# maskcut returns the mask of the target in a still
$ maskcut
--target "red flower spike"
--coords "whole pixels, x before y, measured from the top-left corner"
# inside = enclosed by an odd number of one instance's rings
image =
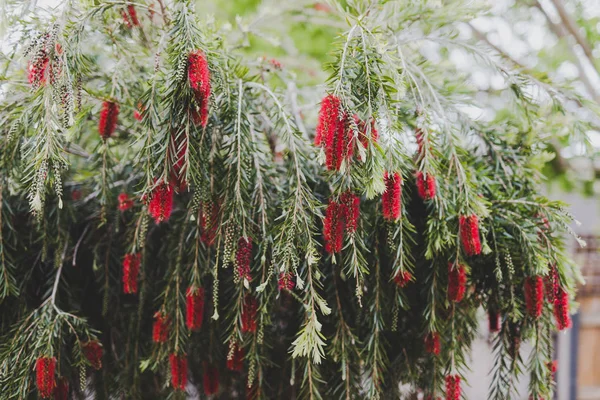
[[[569,310],[569,295],[563,288],[559,286],[554,303],[554,313],[558,330],[563,330],[571,327],[572,323]]]
[[[237,271],[241,279],[245,279],[251,282],[251,272],[252,250],[252,239],[248,237],[241,237],[238,241],[238,246],[236,255],[237,267]]]
[[[461,400],[461,379],[459,375],[449,375],[445,377],[446,395],[446,400]]]
[[[81,347],[84,355],[94,369],[98,370],[102,368],[103,348],[99,341],[94,340],[83,343]]]
[[[58,381],[54,390],[53,395],[53,399],[56,400],[68,400],[69,396],[69,384],[66,378],[62,377]]]
[[[154,319],[152,337],[154,343],[166,343],[168,338],[169,330],[169,319],[167,315],[159,311],[154,314]]]
[[[546,298],[550,303],[554,303],[559,286],[558,271],[556,265],[550,265],[550,270],[544,278],[545,292]]]
[[[481,252],[481,246],[478,222],[478,217],[474,214],[467,216],[463,215],[459,217],[459,227],[461,239],[462,244],[466,254],[469,256],[479,255]]]
[[[291,291],[295,288],[295,284],[294,277],[295,279],[294,273],[290,271],[291,272],[284,272],[280,273],[278,281],[278,284],[279,290],[286,290]]]
[[[141,261],[141,253],[136,253],[134,254],[126,254],[123,261],[123,292],[126,294],[133,294],[137,293],[138,289],[138,278]]]
[[[56,368],[56,359],[48,357],[41,357],[36,360],[35,368],[36,374],[36,384],[40,397],[48,400],[52,395],[56,386],[55,370]]]
[[[348,124],[348,115],[340,110],[341,104],[340,100],[334,95],[328,95],[322,100],[321,105],[315,138],[315,145],[325,147],[326,164],[327,170],[339,170],[343,161],[347,159],[349,160],[353,153],[353,133]]]
[[[499,312],[495,310],[490,309],[488,312],[489,331],[492,333],[497,332],[500,330],[501,322],[501,316]]]
[[[325,241],[325,248],[328,253],[339,253],[342,248],[344,237],[344,232],[346,228],[346,219],[343,205],[340,204],[332,200],[330,200],[326,213],[324,221],[324,231],[323,233]]]
[[[211,93],[210,72],[208,65],[207,59],[203,51],[197,50],[189,54],[188,59],[188,79],[190,86],[194,92],[194,96],[199,109],[200,110],[193,110],[192,115],[195,124],[199,124],[203,127],[207,126],[210,97]]]
[[[204,363],[203,386],[205,395],[208,396],[215,394],[219,391],[219,373],[218,369],[211,365]]]
[[[255,332],[257,327],[257,323],[256,319],[258,308],[258,303],[256,299],[250,294],[246,294],[243,304],[241,316],[242,328],[242,332]]]
[[[133,26],[139,26],[140,24],[139,20],[138,19],[136,11],[133,5],[128,5],[127,7],[127,11],[129,18],[128,18]]]
[[[410,272],[406,271],[398,271],[398,273],[393,278],[395,283],[398,288],[403,288],[407,286],[413,278],[412,274]]]
[[[424,200],[429,200],[434,198],[436,194],[436,183],[435,178],[431,175],[423,174],[425,173],[418,171],[416,177],[416,182],[419,196]]]
[[[45,55],[47,54],[44,50],[41,57],[37,57],[33,62],[29,64],[28,69],[28,80],[31,85],[35,88],[42,86],[46,83],[46,74],[48,70],[49,58]]]
[[[184,391],[187,385],[188,365],[187,359],[185,355],[178,355],[173,353],[169,355],[169,359],[171,371],[171,383],[174,390],[179,390]]]
[[[132,199],[130,199],[128,194],[124,192],[123,192],[119,194],[118,199],[118,209],[123,212],[128,210],[133,207],[134,203]]]
[[[402,180],[401,175],[397,172],[389,175],[387,171],[384,174],[385,190],[382,195],[382,203],[383,215],[385,220],[394,222],[399,220],[401,216],[401,210]]]
[[[82,191],[78,189],[73,189],[71,193],[71,198],[73,201],[77,201],[81,199],[82,195]]]
[[[424,340],[425,348],[426,352],[430,354],[439,355],[441,350],[440,337],[439,333],[437,332],[431,332],[426,335],[426,336]]]
[[[227,360],[227,369],[234,371],[241,371],[243,367],[243,362],[245,354],[244,349],[235,343],[232,350],[230,348],[230,353]]]
[[[157,224],[158,224],[169,219],[172,211],[174,191],[169,185],[162,183],[153,189],[150,197],[149,208],[149,212]]]
[[[318,121],[316,129],[315,142],[314,142],[316,146],[320,146],[328,140],[326,139],[334,137],[339,123],[340,109],[341,102],[335,95],[326,95],[321,102],[321,107],[319,112]]]
[[[186,293],[186,324],[189,330],[194,331],[200,330],[202,326],[203,321],[205,298],[205,292],[204,288],[194,288],[190,287]]]
[[[342,213],[345,218],[346,222],[346,232],[351,233],[355,233],[360,215],[360,198],[349,191],[344,193],[340,197],[340,201],[342,208]]]
[[[121,15],[123,19],[123,21],[127,29],[131,29],[132,28],[132,24],[129,18],[129,16],[126,10],[121,10]]]
[[[215,201],[211,201],[210,204],[206,204],[202,205],[200,218],[201,220],[201,238],[202,242],[208,246],[212,246],[216,238],[218,227],[218,220],[219,216],[220,208],[219,202]],[[206,210],[209,210],[209,213],[206,213]]]
[[[99,121],[98,130],[101,137],[105,140],[111,137],[116,130],[117,122],[119,111],[119,107],[117,103],[110,101],[104,101],[102,105]]]
[[[528,277],[525,279],[524,290],[526,306],[528,314],[534,318],[538,318],[542,315],[543,297],[543,280],[541,276],[535,276],[531,277]]]
[[[460,264],[448,263],[448,298],[450,301],[459,302],[463,299],[466,289],[467,276],[466,275],[466,270],[464,266]]]

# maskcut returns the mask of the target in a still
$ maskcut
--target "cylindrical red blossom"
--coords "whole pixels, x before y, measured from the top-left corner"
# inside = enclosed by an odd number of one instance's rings
[[[203,203],[201,206],[201,213],[200,217],[201,229],[201,238],[202,242],[208,246],[212,246],[216,238],[218,227],[220,209],[220,205],[218,201],[213,200],[208,203]]]
[[[201,329],[203,321],[205,298],[205,290],[201,287],[199,288],[189,287],[186,293],[186,324],[189,330],[195,331]]]
[[[461,400],[461,379],[459,375],[449,375],[445,377],[446,395],[446,400]]]
[[[209,396],[215,394],[219,391],[219,372],[217,368],[204,362],[203,386],[204,392],[206,396]]]
[[[174,191],[170,186],[164,183],[159,183],[153,190],[150,197],[149,208],[149,212],[157,224],[158,224],[169,219],[172,211]]]
[[[294,279],[295,277],[293,272],[289,271],[290,272],[281,272],[279,276],[278,282],[278,286],[280,290],[288,290],[290,291],[294,289],[295,285],[295,281]]]
[[[434,175],[424,173],[420,171],[416,175],[416,182],[419,196],[424,200],[429,200],[434,198],[436,194],[436,183]]]
[[[339,253],[342,249],[344,238],[344,234],[346,223],[345,207],[333,200],[330,200],[326,212],[325,218],[323,223],[324,225],[324,231],[323,233],[325,241],[325,248],[328,253]]]
[[[68,380],[64,377],[63,377],[58,380],[58,381],[54,390],[53,395],[53,400],[68,400],[69,396],[69,384]]]
[[[177,354],[173,353],[169,355],[169,359],[171,372],[171,383],[174,390],[180,390],[184,391],[187,385],[188,365],[187,358],[185,354]]]
[[[488,312],[489,331],[493,333],[496,332],[500,331],[501,321],[501,315],[497,310],[493,309],[489,309]]]
[[[462,215],[459,218],[459,227],[461,239],[462,244],[466,254],[469,256],[478,255],[481,253],[481,246],[479,230],[478,219],[477,215],[474,214],[466,216]]]
[[[28,67],[28,80],[34,87],[38,87],[44,85],[46,81],[46,72],[48,71],[49,59],[44,50],[43,53],[30,63]]]
[[[398,221],[401,216],[401,207],[402,185],[402,178],[400,174],[396,172],[394,173],[389,173],[386,171],[384,175],[385,189],[382,195],[382,206],[384,219],[388,221]]]
[[[256,299],[252,295],[248,293],[244,298],[241,316],[242,332],[255,332],[257,327],[257,322],[256,320],[258,308],[258,303]]]
[[[241,279],[245,279],[251,282],[251,272],[252,250],[252,239],[249,237],[240,237],[238,241],[238,245],[236,254],[237,270],[238,274]]]
[[[103,347],[98,340],[92,340],[81,344],[81,349],[84,355],[94,369],[98,370],[102,368]]]
[[[154,343],[166,343],[168,338],[169,330],[169,317],[164,313],[159,311],[154,314],[154,319],[152,337]]]
[[[56,386],[56,379],[55,375],[56,363],[56,358],[52,357],[39,357],[36,361],[35,367],[36,375],[36,384],[40,397],[48,400],[52,395]]]
[[[410,282],[413,278],[412,274],[408,271],[398,271],[398,273],[394,276],[393,280],[397,287],[402,288],[406,287]]]
[[[233,344],[233,349],[230,348],[230,351],[228,355],[227,362],[227,368],[232,371],[241,371],[243,367],[243,363],[245,354],[243,347],[239,346],[239,343]]]
[[[340,118],[340,111],[341,101],[334,95],[326,95],[322,100],[317,123],[315,139],[315,145],[320,146],[325,143],[326,143],[327,139],[333,137],[336,133]]]
[[[543,280],[541,276],[533,276],[525,278],[524,289],[525,300],[526,304],[526,308],[529,315],[536,318],[540,317],[542,313],[543,299]]]
[[[466,271],[465,267],[461,264],[448,263],[448,298],[450,301],[459,302],[463,299],[466,289],[466,284],[467,280]]]
[[[424,341],[425,347],[426,352],[430,354],[439,355],[441,350],[440,337],[439,333],[437,332],[429,332],[425,337]]]
[[[549,268],[549,272],[545,277],[544,275],[545,294],[547,301],[551,303],[554,303],[559,286],[558,271],[556,265],[550,263]]]
[[[127,193],[123,192],[119,194],[118,199],[118,207],[120,211],[126,211],[133,207],[134,203]]]
[[[557,326],[558,330],[563,330],[571,327],[572,323],[570,315],[569,306],[569,296],[567,292],[559,285],[554,303],[554,313]]]
[[[357,227],[360,214],[360,198],[352,193],[351,191],[347,191],[340,196],[340,203],[342,207],[341,213],[345,218],[346,232],[351,233],[355,232]]]
[[[332,136],[325,137],[325,146],[326,166],[328,170],[339,171],[344,160],[349,160],[353,153],[353,133],[348,124],[347,118],[347,114],[343,113],[340,120],[337,123],[336,129]]]
[[[102,105],[99,121],[98,129],[101,137],[106,140],[112,136],[116,129],[118,116],[119,112],[119,107],[117,103],[112,101],[104,101]]]
[[[125,294],[133,294],[137,293],[138,289],[138,279],[141,261],[141,253],[136,253],[134,254],[126,254],[123,261],[123,290]]]
[[[192,115],[195,123],[199,124],[203,127],[207,126],[210,97],[211,93],[210,72],[206,56],[202,50],[197,50],[190,53],[188,57],[188,78],[190,86],[194,93],[194,97],[199,108],[199,110],[193,110]]]
[[[132,28],[132,24],[127,11],[124,8],[122,11],[121,9],[121,14],[124,23],[128,30]]]
[[[132,25],[134,26],[138,26],[140,25],[135,8],[133,5],[128,5],[127,8],[127,12]]]

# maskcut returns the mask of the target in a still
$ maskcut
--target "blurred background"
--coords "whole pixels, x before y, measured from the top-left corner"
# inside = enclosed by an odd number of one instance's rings
[[[600,0],[473,0],[482,10],[482,16],[454,28],[454,36],[488,52],[502,64],[530,75],[539,83],[555,86],[575,95],[567,104],[574,117],[555,112],[550,123],[538,132],[539,144],[547,153],[540,166],[548,181],[544,189],[551,197],[569,202],[571,212],[580,223],[571,228],[587,242],[587,247],[579,247],[574,240],[569,250],[581,268],[585,284],[581,284],[578,299],[580,306],[571,329],[556,336],[555,352],[558,363],[556,400],[600,400],[600,128],[590,130],[589,126],[600,126]],[[281,86],[294,96],[288,100],[296,102],[309,130],[314,126],[319,100],[322,96],[327,75],[323,67],[330,59],[329,53],[338,36],[348,27],[334,2],[301,0],[197,0],[197,12],[220,31],[226,41],[252,62],[285,71],[273,84]],[[462,80],[475,95],[476,103],[464,104],[463,110],[475,118],[490,121],[514,112],[513,102],[507,94],[507,82],[500,72],[485,68],[468,49],[444,47],[432,42],[419,42],[415,50],[435,65],[461,73],[454,78]],[[483,311],[482,324],[472,355],[472,368],[465,393],[467,399],[487,399],[493,355]],[[14,15],[14,2],[0,0],[0,41],[3,52],[21,36],[8,15]],[[59,0],[34,0],[21,3],[23,14],[42,19],[63,3]],[[423,33],[408,30],[401,35],[408,41]],[[520,381],[522,399],[526,400],[527,376]],[[443,0],[420,0],[429,5]],[[582,129],[581,121],[590,122]]]

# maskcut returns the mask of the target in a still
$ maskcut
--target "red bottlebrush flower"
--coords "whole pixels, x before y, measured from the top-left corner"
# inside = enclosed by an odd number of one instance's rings
[[[378,140],[378,132],[376,128],[376,124],[374,119],[370,119],[370,136],[368,135],[367,128],[367,124],[357,116],[355,113],[353,117],[358,129],[359,133],[359,140],[361,144],[364,148],[367,148],[369,143],[369,137],[375,144]]]
[[[201,219],[201,238],[202,242],[208,246],[212,246],[215,240],[218,228],[218,223],[220,208],[219,201],[211,201],[207,204],[202,204],[200,219]]]
[[[550,303],[554,303],[559,286],[558,271],[556,265],[551,264],[549,273],[544,277],[545,292],[546,298]]]
[[[440,336],[438,332],[431,332],[426,335],[426,336],[424,340],[426,352],[430,354],[439,355],[441,350],[440,337]]]
[[[234,342],[233,346],[230,346],[230,350],[227,359],[227,368],[232,371],[241,371],[243,367],[243,362],[245,354],[244,349]]]
[[[138,19],[136,11],[133,5],[128,5],[127,8],[128,18],[133,26],[139,26],[140,24],[139,20]]]
[[[103,347],[98,340],[94,340],[83,343],[81,346],[84,355],[94,369],[98,370],[102,368]]]
[[[186,156],[188,149],[188,137],[183,131],[178,134],[174,133],[171,134],[170,143],[167,154],[171,168],[171,184],[180,191],[187,189],[187,182],[185,178],[187,166],[186,161]]]
[[[327,141],[327,138],[334,136],[340,121],[340,101],[335,95],[328,95],[322,99],[319,117],[316,129],[315,142],[315,146],[320,146]]]
[[[489,332],[497,332],[500,330],[501,322],[501,316],[499,312],[495,310],[491,309],[488,312]]]
[[[218,369],[211,365],[207,365],[205,362],[204,366],[203,383],[204,392],[206,396],[209,396],[215,394],[219,391],[219,373]]]
[[[551,374],[552,381],[553,380],[555,380],[555,375],[558,369],[558,360],[555,360],[547,362],[547,367]]]
[[[71,198],[73,201],[77,201],[81,199],[82,193],[82,191],[78,189],[73,189],[71,193]]]
[[[251,282],[251,272],[252,250],[252,239],[249,237],[241,237],[238,241],[237,254],[236,252],[237,272],[240,278],[241,279],[245,279]]]
[[[360,214],[360,198],[349,191],[344,193],[340,197],[340,202],[342,206],[342,213],[345,218],[346,232],[351,233],[355,232],[357,227]]]
[[[188,365],[186,355],[179,355],[173,353],[169,355],[169,359],[171,371],[171,383],[174,390],[180,390],[184,391],[187,385]]]
[[[531,277],[527,277],[525,280],[524,289],[525,299],[527,311],[529,315],[535,318],[541,317],[543,302],[543,280],[541,276],[535,276]]]
[[[255,332],[257,327],[256,317],[258,309],[258,303],[256,299],[250,294],[246,294],[243,304],[241,316],[242,328],[242,332]]]
[[[571,327],[572,323],[569,310],[569,296],[567,292],[559,285],[554,304],[554,313],[558,330],[563,330]]]
[[[98,128],[100,136],[105,140],[111,137],[116,129],[118,116],[119,112],[119,107],[117,103],[110,101],[104,101],[102,105],[101,111],[100,115]]]
[[[466,289],[467,276],[466,275],[466,270],[464,266],[460,264],[448,263],[448,298],[450,301],[459,302],[463,299]]]
[[[474,214],[467,216],[463,215],[459,217],[459,227],[461,239],[462,244],[466,254],[469,256],[478,255],[481,253],[481,245],[479,231],[478,221],[478,217]]]
[[[190,287],[186,293],[186,324],[189,330],[195,331],[201,329],[203,321],[205,297],[205,292],[204,288],[194,288]]]
[[[402,180],[401,175],[398,173],[389,174],[385,171],[384,178],[386,188],[382,196],[382,206],[384,219],[388,221],[399,221],[401,214],[401,210]]]
[[[137,293],[138,289],[138,278],[141,261],[141,253],[136,253],[134,254],[126,254],[123,263],[123,290],[125,294],[133,294]]]
[[[399,272],[395,275],[393,279],[397,287],[402,288],[406,287],[413,277],[411,273],[407,271],[397,271]]]
[[[158,224],[169,219],[172,211],[173,199],[173,189],[168,184],[161,183],[152,190],[149,205],[149,212],[157,224]]]
[[[56,386],[54,390],[53,397],[54,400],[68,400],[69,394],[69,384],[66,378],[65,379],[64,377],[59,379]]]
[[[169,330],[169,319],[167,315],[159,311],[154,314],[154,318],[152,338],[154,343],[166,343],[168,338]]]
[[[34,61],[29,64],[28,69],[28,80],[30,84],[36,88],[45,84],[46,80],[46,72],[48,71],[49,59],[46,55],[45,50],[41,56],[42,57],[37,57]]]
[[[461,379],[459,375],[449,375],[445,377],[446,395],[446,400],[461,400]]]
[[[289,291],[293,290],[295,286],[295,283],[294,279],[295,277],[293,272],[289,271],[290,272],[284,272],[280,273],[278,281],[278,286],[280,290],[289,290]]]
[[[132,199],[130,199],[128,194],[123,192],[119,194],[118,199],[118,207],[120,211],[126,211],[133,207],[134,203]]]
[[[330,199],[326,212],[324,223],[324,231],[323,233],[325,241],[325,248],[328,253],[339,253],[342,248],[344,238],[344,234],[346,222],[346,218],[343,205],[340,204]]]
[[[425,173],[418,171],[416,177],[416,182],[419,196],[424,200],[429,200],[434,198],[436,194],[436,184],[435,177],[431,175],[423,174]]]
[[[142,103],[140,101],[137,106],[137,109],[135,110],[133,115],[136,120],[138,121],[142,121],[143,117],[143,113],[145,110],[145,109]]]
[[[36,384],[40,397],[48,400],[52,395],[56,386],[55,370],[56,368],[56,359],[48,357],[41,357],[36,360],[35,370],[36,372]]]
[[[200,50],[197,50],[189,54],[188,59],[188,79],[191,87],[194,92],[194,96],[199,107],[198,111],[194,110],[192,114],[195,123],[199,123],[203,127],[207,126],[209,105],[211,92],[210,73],[207,60],[204,52]]]
[[[126,10],[121,10],[121,15],[123,19],[123,21],[127,29],[131,29],[132,28],[132,24],[129,18],[129,16]]]

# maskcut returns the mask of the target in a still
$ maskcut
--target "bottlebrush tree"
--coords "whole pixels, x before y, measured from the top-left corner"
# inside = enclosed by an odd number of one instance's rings
[[[541,166],[547,157],[536,133],[544,129],[547,115],[565,111],[564,104],[579,100],[569,92],[506,67],[481,48],[456,38],[457,26],[477,15],[469,2],[354,2],[326,7],[328,15],[342,16],[349,26],[334,45],[321,96],[306,102],[306,120],[296,101],[294,76],[276,61],[248,61],[216,22],[198,17],[188,1],[114,2],[66,2],[53,17],[18,21],[18,38],[4,59],[0,112],[0,399],[45,398],[182,398],[192,395],[255,399],[399,398],[422,394],[427,398],[460,399],[480,309],[488,313],[495,360],[489,399],[512,399],[518,375],[529,374],[531,399],[551,398],[554,372],[552,334],[570,325],[570,309],[578,273],[565,251],[571,219],[563,204],[540,196]],[[463,108],[475,102],[474,91],[453,64],[434,62],[419,51],[425,41],[446,50],[460,47],[507,82],[503,95],[513,108],[490,122],[471,118]],[[519,351],[523,341],[531,341],[533,350],[526,360]]]

